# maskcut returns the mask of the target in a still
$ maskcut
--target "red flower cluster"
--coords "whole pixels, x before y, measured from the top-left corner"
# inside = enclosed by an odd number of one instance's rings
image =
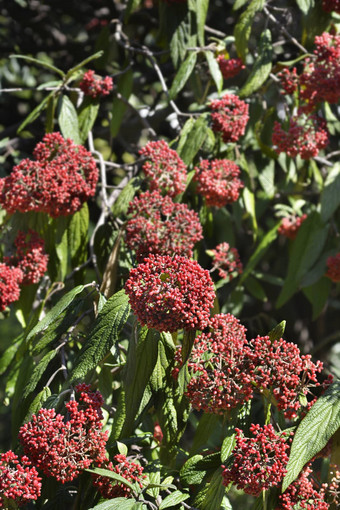
[[[216,59],[219,65],[222,74],[224,79],[229,79],[235,77],[241,70],[245,69],[245,66],[240,58],[236,58],[228,59],[223,56],[225,55],[219,55]]]
[[[35,467],[31,467],[31,463],[25,455],[19,461],[19,457],[11,451],[0,454],[0,508],[12,508],[10,500],[20,507],[27,503],[30,500],[36,500],[40,496],[41,488],[41,480]]]
[[[185,393],[194,409],[209,413],[222,414],[227,410],[247,401],[251,398],[252,392],[251,378],[247,369],[247,341],[245,335],[245,329],[232,314],[217,314],[209,322],[210,332],[199,335],[195,340],[193,348],[188,361],[188,367],[191,378]],[[182,363],[181,352],[181,347],[176,353],[176,365],[180,367]],[[175,378],[178,371],[176,366],[173,373]]]
[[[4,263],[0,263],[0,311],[4,311],[7,306],[12,303],[18,300],[20,296],[20,285],[24,277],[23,272],[18,268],[9,266]]]
[[[290,71],[288,68],[284,68],[278,75],[279,80],[280,78],[281,85],[284,91],[283,93],[286,94],[292,94],[298,89],[299,81],[299,77],[298,77],[296,68],[294,68]]]
[[[146,325],[159,331],[166,331],[173,332],[183,328],[184,330],[203,329],[207,324],[215,296],[213,284],[209,272],[203,269],[196,261],[180,256],[157,256],[151,255],[130,272],[130,276],[125,285],[125,290],[129,296],[129,300],[133,311],[142,325]]]
[[[278,229],[278,233],[292,240],[296,238],[299,229],[302,223],[306,220],[307,216],[307,214],[303,214],[301,217],[297,216],[290,216],[283,218],[280,225]]]
[[[196,242],[202,239],[202,228],[197,213],[189,209],[186,204],[174,203],[171,198],[167,196],[163,197],[158,191],[151,192],[146,192],[135,198],[129,205],[128,213],[131,217],[126,224],[126,243],[129,248],[136,251],[137,260],[141,262],[151,254],[157,254],[161,255],[170,254],[174,254],[192,257],[192,250]]]
[[[222,466],[223,470],[223,485],[228,486],[231,482],[235,484],[237,488],[242,490],[246,493],[257,497],[262,491],[278,485],[282,480],[286,473],[286,467],[288,460],[287,450],[290,448],[284,433],[280,436],[276,434],[272,425],[265,425],[263,428],[256,424],[252,424],[250,430],[252,437],[248,438],[244,436],[242,430],[236,428],[236,445],[232,453],[233,459],[233,463],[231,467]]]
[[[294,508],[299,508],[309,510],[328,510],[329,506],[324,500],[324,495],[322,491],[319,492],[314,489],[313,482],[309,479],[309,475],[313,470],[306,466],[295,481],[286,489],[284,493],[279,496],[279,504],[276,510],[290,510]]]
[[[321,372],[323,365],[319,360],[315,365],[311,360],[311,355],[301,355],[299,348],[296,344],[287,342],[281,338],[272,342],[268,336],[264,337],[258,337],[250,342],[251,350],[251,358],[253,363],[252,374],[253,380],[260,392],[269,391],[271,396],[276,400],[278,409],[283,410],[286,417],[291,418],[297,417],[296,411],[301,408],[300,399],[301,395],[307,395],[310,385],[321,386],[317,379],[317,373]]]
[[[114,460],[117,464],[114,464],[106,459],[105,461],[101,463],[99,467],[105,469],[109,470],[121,476],[131,483],[137,482],[142,489],[143,485],[141,479],[146,477],[142,474],[144,469],[140,465],[130,461],[122,454],[114,455]],[[129,497],[131,493],[131,489],[122,483],[108,477],[92,474],[93,485],[98,489],[103,498],[110,499],[120,497]]]
[[[242,273],[243,269],[242,263],[241,263],[238,251],[234,248],[230,248],[229,244],[225,242],[216,246],[216,248],[212,250],[208,250],[208,254],[213,256],[213,270],[219,269],[218,271],[220,278],[225,279],[231,280],[238,275]]]
[[[211,161],[205,160],[200,161],[199,166],[195,168],[195,175],[194,180],[198,182],[197,191],[206,198],[206,205],[211,206],[222,207],[229,203],[235,202],[238,199],[240,190],[243,186],[242,181],[238,178],[240,174],[239,167],[232,161],[225,159],[215,159]]]
[[[156,190],[171,197],[175,197],[184,191],[186,186],[187,168],[185,164],[174,150],[170,148],[164,140],[150,142],[138,152],[140,155],[145,157],[149,160],[143,164],[143,170],[148,180],[151,191]]]
[[[8,213],[33,211],[46,213],[53,217],[72,214],[81,208],[82,204],[94,195],[98,176],[98,171],[95,161],[90,153],[83,146],[75,145],[71,139],[64,140],[60,133],[51,133],[45,135],[42,142],[37,145],[33,154],[36,160],[25,159],[18,165],[14,167],[12,173],[7,177],[0,179],[0,203]]]
[[[324,11],[329,12],[335,12],[338,14],[340,14],[340,0],[322,0],[322,7]]]
[[[279,123],[275,120],[273,132],[272,141],[276,148],[277,153],[285,152],[289,157],[295,157],[299,154],[302,159],[309,159],[318,155],[319,151],[327,146],[329,141],[328,137],[329,135],[326,126],[326,122],[321,118],[314,115],[305,115],[300,112],[298,115],[291,117],[288,132],[284,131]]]
[[[241,100],[236,96],[232,94],[226,94],[219,100],[214,100],[210,103],[210,107],[213,112],[211,115],[212,119],[212,129],[216,132],[221,132],[223,141],[226,143],[231,142],[236,142],[245,132],[246,125],[249,119],[249,106],[242,100]]]
[[[86,96],[90,96],[93,98],[100,96],[104,96],[109,94],[113,87],[113,81],[111,77],[107,76],[105,78],[101,78],[96,76],[94,70],[89,70],[84,73],[82,80],[79,85],[80,88]]]
[[[340,282],[340,252],[333,257],[328,257],[327,262],[327,268],[328,268],[325,276],[326,276],[332,280],[333,282],[338,283]]]
[[[90,386],[82,384],[74,388],[80,393],[79,402],[72,400],[66,404],[68,416],[67,420],[61,415],[56,413],[54,409],[40,409],[37,415],[32,415],[32,420],[21,427],[19,433],[19,438],[25,453],[39,469],[43,471],[46,476],[51,476],[63,483],[70,481],[77,477],[83,469],[89,468],[92,463],[100,463],[105,461],[106,457],[105,447],[108,434],[101,431],[102,425],[101,421],[102,417],[101,407],[103,400],[100,392],[90,392]]]
[[[22,285],[29,285],[38,283],[47,270],[48,256],[44,249],[45,245],[44,240],[40,238],[38,234],[30,228],[27,233],[19,231],[14,243],[17,252],[11,257],[4,257],[4,261],[7,265],[18,267],[23,273]]]

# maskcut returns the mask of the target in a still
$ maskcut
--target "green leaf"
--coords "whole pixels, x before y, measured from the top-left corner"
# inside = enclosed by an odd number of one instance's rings
[[[307,14],[310,9],[314,6],[315,2],[315,0],[296,0],[296,2],[300,9],[304,14]]]
[[[130,308],[127,295],[125,294],[124,290],[120,290],[107,301],[98,315],[95,321],[86,341],[76,359],[73,368],[71,372],[69,384],[72,384],[79,380],[84,380],[86,375],[92,370],[95,369],[114,345],[117,348],[118,337],[129,316]]]
[[[15,358],[20,346],[22,343],[24,338],[24,334],[22,332],[13,342],[2,354],[0,358],[0,375],[2,375],[8,368],[12,363],[12,362]]]
[[[135,492],[136,488],[136,486],[127,480],[127,479],[120,475],[112,471],[100,468],[94,468],[92,469],[86,469],[85,471],[102,476],[112,479],[128,487],[133,491]]]
[[[246,210],[249,215],[251,219],[252,224],[252,228],[254,240],[256,240],[258,228],[256,216],[255,203],[255,196],[253,192],[247,187],[246,186],[243,190],[243,199]]]
[[[40,381],[51,360],[54,359],[59,350],[55,349],[46,354],[37,364],[32,371],[31,376],[28,382],[25,386],[22,393],[22,398],[25,399],[36,387]]]
[[[126,7],[124,19],[125,23],[127,22],[129,17],[131,13],[141,5],[141,0],[128,0],[127,7]]]
[[[162,510],[175,506],[189,498],[190,496],[189,494],[185,494],[178,490],[176,490],[171,494],[166,497],[165,498],[162,502],[159,507],[159,510]]]
[[[324,277],[317,282],[310,286],[303,288],[303,292],[306,296],[312,306],[313,310],[312,320],[314,321],[320,315],[324,308],[330,295],[330,292],[332,285],[331,279]]]
[[[287,321],[283,320],[272,329],[268,334],[269,337],[272,342],[273,342],[282,338],[285,330],[286,322]]]
[[[195,453],[203,448],[208,446],[209,437],[214,433],[220,421],[220,416],[215,414],[205,413],[200,417],[198,425],[196,429],[192,445],[190,452],[191,455]]]
[[[196,3],[196,9],[195,9],[197,21],[197,29],[198,41],[200,45],[200,46],[204,46],[205,42],[204,35],[204,31],[206,20],[209,4],[209,0],[197,0]]]
[[[42,320],[38,322],[28,334],[26,340],[28,341],[32,338],[37,334],[47,328],[50,324],[56,320],[63,311],[67,309],[74,299],[76,295],[83,291],[84,287],[83,285],[79,285],[70,291],[61,298],[58,302],[45,316]]]
[[[43,110],[46,109],[49,102],[54,96],[56,91],[52,91],[41,101],[37,107],[33,109],[33,110],[20,125],[17,131],[19,135],[27,125],[35,121]]]
[[[135,499],[117,498],[115,498],[108,501],[106,501],[97,505],[96,506],[91,508],[90,510],[134,510],[134,506],[136,502]]]
[[[208,135],[207,128],[208,130],[207,122],[204,116],[200,116],[192,125],[191,130],[187,132],[185,140],[179,144],[178,149],[178,154],[188,166],[192,161],[203,144],[205,140]]]
[[[182,90],[193,71],[197,60],[197,52],[189,52],[188,57],[184,60],[180,66],[178,71],[173,81],[169,94],[170,99],[174,99],[180,90]]]
[[[266,294],[262,286],[254,277],[250,276],[249,276],[244,283],[245,287],[250,294],[257,299],[264,302],[268,301],[267,295]]]
[[[220,466],[215,472],[209,484],[203,488],[197,496],[195,503],[199,510],[215,510],[221,507],[222,502],[226,492],[226,487],[222,483],[222,469]]]
[[[73,104],[70,100],[67,95],[61,95],[59,102],[59,110],[58,121],[63,137],[72,139],[76,144],[81,144],[81,140],[79,132],[79,126],[77,114],[76,110]]]
[[[208,51],[204,52],[207,62],[208,62],[209,70],[214,81],[219,94],[220,94],[223,88],[223,76],[221,72],[220,68],[216,59],[212,52]]]
[[[72,215],[70,221],[67,231],[68,248],[70,253],[72,269],[86,262],[88,253],[87,248],[89,221],[89,212],[87,203],[84,203],[81,209]]]
[[[110,125],[110,130],[112,138],[118,135],[120,128],[127,105],[123,102],[117,97],[114,97],[112,105],[112,117]],[[127,101],[132,93],[133,85],[133,71],[129,70],[120,76],[117,82],[117,90]]]
[[[54,247],[57,258],[57,262],[58,280],[64,281],[68,268],[68,231],[69,225],[72,220],[72,217],[61,216],[53,220],[54,224]]]
[[[38,65],[46,68],[58,74],[63,78],[65,77],[65,73],[61,70],[51,64],[48,63],[42,60],[27,56],[26,55],[14,54],[15,55],[10,55],[10,58],[23,59],[34,63]]]
[[[45,125],[46,127],[45,129],[46,133],[50,133],[54,131],[54,119],[57,100],[55,95],[52,95],[49,99],[47,106],[46,119]]]
[[[321,217],[324,222],[331,218],[333,214],[340,205],[340,163],[335,163],[333,167],[330,171],[326,179],[323,191],[321,197]]]
[[[133,199],[136,193],[140,189],[141,183],[141,179],[138,177],[133,177],[121,191],[117,200],[112,208],[112,213],[115,217],[119,217],[126,214],[130,203]]]
[[[297,477],[306,463],[325,447],[331,437],[333,436],[340,426],[340,381],[336,380],[316,402],[301,422],[296,431],[291,447],[290,457],[287,466],[287,473],[283,481],[282,488],[283,493],[287,488]]]
[[[277,230],[279,226],[279,223],[269,231],[263,238],[250,258],[240,278],[239,285],[248,277],[251,272],[262,258],[267,250],[271,244],[277,237]]]
[[[304,276],[316,261],[323,249],[327,237],[328,231],[317,212],[313,212],[302,224],[299,230],[296,238],[293,243],[289,259],[287,275],[283,287],[276,304],[277,308],[281,307],[297,291]]]
[[[85,97],[80,107],[78,114],[79,133],[80,135],[81,143],[84,143],[86,141],[88,134],[92,129],[98,114],[100,105],[99,101],[89,97]]]
[[[223,441],[221,449],[221,462],[225,462],[231,454],[235,446],[235,439],[236,433],[234,432],[227,436]]]
[[[248,52],[248,44],[251,32],[251,28],[255,17],[256,12],[262,9],[264,5],[264,0],[252,0],[252,1],[245,11],[241,15],[234,29],[234,33],[236,49],[238,54],[240,58],[244,61]]]
[[[67,72],[65,80],[68,81],[74,73],[75,73],[90,62],[101,57],[102,56],[104,52],[102,50],[95,53],[88,57],[72,68]]]
[[[51,395],[51,392],[49,388],[45,387],[38,393],[38,394],[34,399],[30,406],[28,410],[28,412],[23,421],[26,423],[31,420],[31,418],[33,414],[37,414],[38,412],[46,401]]]
[[[272,67],[272,55],[271,32],[267,28],[261,35],[260,39],[258,52],[258,56],[255,61],[251,72],[245,84],[242,88],[239,93],[240,98],[246,97],[250,95],[256,91],[264,84],[268,77],[271,71]]]

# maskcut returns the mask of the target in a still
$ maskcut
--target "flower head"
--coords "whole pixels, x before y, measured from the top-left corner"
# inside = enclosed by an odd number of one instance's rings
[[[193,248],[196,242],[202,239],[202,228],[197,213],[189,209],[186,204],[174,203],[168,195],[164,197],[157,191],[146,192],[135,198],[129,205],[128,214],[131,218],[127,221],[126,228],[126,243],[129,248],[136,251],[137,260],[141,262],[151,254],[176,254],[191,257]]]
[[[122,453],[114,456],[115,463],[109,462],[107,459],[100,464],[99,467],[113,472],[121,476],[131,483],[137,483],[142,488],[142,480],[146,476],[142,474],[144,469],[140,465],[130,461]],[[92,483],[99,491],[103,498],[110,499],[120,497],[129,497],[131,493],[131,489],[122,483],[116,481],[111,478],[100,475],[92,474]]]
[[[111,77],[107,76],[103,78],[96,76],[94,70],[89,70],[84,73],[83,77],[79,85],[80,88],[86,96],[91,96],[89,97],[95,98],[99,96],[104,96],[109,94],[113,87],[113,81]]]
[[[277,508],[279,510],[290,510],[294,508],[299,508],[309,510],[328,510],[329,506],[324,500],[324,492],[315,490],[312,480],[308,477],[312,471],[308,464],[302,471],[297,479],[292,483],[288,487],[279,497],[279,504]]]
[[[225,55],[219,55],[216,59],[219,65],[222,74],[224,79],[229,79],[234,77],[238,74],[239,74],[241,70],[245,69],[245,66],[240,58],[236,58],[228,59],[223,56]]]
[[[24,277],[22,270],[16,267],[9,266],[4,263],[0,263],[0,311],[4,311],[7,306],[13,302],[17,301],[20,296],[20,285]]]
[[[207,324],[215,296],[212,280],[208,272],[195,261],[182,256],[157,256],[151,255],[130,272],[130,276],[125,285],[125,289],[129,297],[131,307],[141,324],[157,330],[174,332],[182,328],[186,330],[197,329],[203,329]]]
[[[236,445],[232,453],[233,459],[233,464],[229,467],[222,466],[223,470],[223,485],[228,486],[230,482],[234,483],[238,489],[242,490],[246,493],[257,497],[262,491],[279,484],[282,480],[286,473],[286,467],[288,460],[287,450],[289,449],[289,445],[284,434],[278,436],[271,424],[261,427],[257,424],[252,424],[250,428],[251,437],[245,437],[242,430],[236,428]]]
[[[36,469],[25,455],[21,459],[13,452],[8,450],[8,452],[0,454],[0,508],[8,508],[7,504],[11,501],[20,507],[24,505],[30,500],[36,500],[40,496],[41,488],[41,480]]]
[[[241,263],[238,251],[234,248],[230,248],[228,243],[224,242],[216,246],[216,248],[207,252],[212,255],[213,259],[213,270],[218,269],[219,276],[223,279],[228,279],[230,281],[236,276],[242,273],[243,269],[242,263]]]
[[[211,161],[205,160],[200,161],[199,166],[195,168],[195,175],[194,180],[198,182],[197,192],[204,196],[206,200],[206,205],[211,206],[222,207],[229,203],[235,202],[239,197],[240,189],[243,188],[243,183],[239,178],[240,172],[239,167],[232,161],[225,159],[215,159]]]
[[[245,132],[246,125],[249,119],[249,108],[247,104],[236,96],[232,94],[226,94],[219,100],[214,100],[210,103],[212,122],[212,129],[216,132],[221,132],[223,141],[226,143],[231,142],[236,142]]]
[[[169,145],[163,140],[150,142],[139,151],[140,155],[146,157],[147,159],[143,166],[143,171],[147,178],[149,185],[151,191],[156,190],[171,197],[175,197],[184,191],[186,186],[186,166],[176,152],[168,146]]]
[[[296,238],[299,229],[301,225],[307,218],[307,214],[303,214],[302,216],[290,216],[283,218],[280,225],[278,229],[278,233],[292,240]]]
[[[338,253],[333,257],[328,257],[327,262],[327,269],[326,276],[336,283],[340,282],[340,253]]]

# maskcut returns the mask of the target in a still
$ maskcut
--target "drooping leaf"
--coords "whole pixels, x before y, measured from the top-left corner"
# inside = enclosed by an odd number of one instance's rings
[[[92,370],[96,368],[110,350],[115,347],[121,330],[125,324],[128,318],[130,309],[128,297],[122,289],[109,299],[104,305],[93,324],[93,326],[83,347],[77,357],[70,375],[70,384],[74,383],[78,380],[84,380],[86,375]]]
[[[188,56],[182,63],[179,68],[177,73],[173,81],[169,94],[170,99],[174,99],[181,90],[182,90],[193,71],[197,60],[197,52],[190,52]]]
[[[59,104],[58,106],[59,110],[58,121],[60,128],[62,134],[64,138],[69,138],[73,140],[76,144],[81,144],[81,138],[79,132],[79,126],[77,114],[76,110],[73,104],[70,100],[67,95],[62,95],[59,100]]]
[[[256,91],[264,84],[268,77],[271,71],[272,65],[272,53],[271,32],[267,29],[261,34],[258,52],[258,56],[255,61],[250,74],[245,84],[242,88],[239,93],[239,97],[243,98],[250,95]]]
[[[223,76],[217,61],[214,55],[210,51],[206,51],[204,52],[207,62],[208,62],[209,70],[214,81],[215,82],[218,93],[222,93],[221,92],[223,88]]]
[[[289,460],[287,466],[287,473],[283,480],[282,489],[282,493],[296,479],[305,464],[324,448],[330,439],[340,427],[340,381],[337,380],[321,395],[301,422],[298,427],[295,433],[291,448]]]
[[[69,70],[66,75],[66,81],[70,81],[68,80],[79,70],[85,66],[90,62],[101,57],[102,56],[104,52],[103,51],[99,51],[91,55]]]
[[[48,104],[51,99],[55,95],[55,91],[52,91],[41,101],[37,107],[33,109],[31,113],[27,116],[23,122],[22,122],[17,131],[18,134],[22,132],[27,125],[33,122],[39,117],[40,113],[46,109]]]
[[[234,29],[234,33],[236,49],[238,54],[240,58],[244,61],[248,52],[248,44],[251,32],[252,24],[254,20],[256,12],[262,9],[264,5],[264,0],[252,0],[252,1],[247,8],[241,15]]]
[[[43,405],[46,401],[51,395],[51,392],[49,388],[45,387],[38,393],[38,394],[34,399],[29,407],[28,412],[24,419],[24,423],[30,421],[33,414],[37,414],[39,410],[43,407]]]
[[[164,510],[167,508],[175,506],[189,498],[191,496],[188,494],[186,494],[178,490],[176,490],[169,495],[165,497],[159,507],[159,510]]]
[[[87,247],[89,222],[89,212],[87,203],[84,203],[81,209],[72,215],[67,230],[67,242],[71,260],[72,270],[80,266],[85,263],[88,257],[88,251]],[[81,283],[82,279],[82,271],[77,271],[74,276],[75,283]]]
[[[31,57],[26,55],[14,54],[15,55],[10,55],[10,58],[21,59],[28,60],[26,61],[32,62],[38,65],[46,68],[55,73],[60,75],[63,79],[65,77],[65,73],[61,70],[49,63],[43,60]]]
[[[205,41],[204,36],[206,19],[209,5],[209,0],[196,0],[196,8],[195,8],[197,23],[197,29],[198,41],[201,46],[205,46]]]
[[[129,481],[127,479],[120,475],[115,472],[106,469],[98,468],[94,468],[92,469],[86,469],[85,471],[112,479],[128,487],[133,491],[137,490],[136,489],[136,486]]]
[[[98,114],[100,104],[99,99],[94,99],[89,97],[85,97],[80,107],[78,115],[79,132],[81,143],[85,142],[89,133],[92,129]]]
[[[222,469],[220,466],[215,472],[209,484],[206,485],[198,494],[195,500],[195,504],[196,504],[199,510],[214,510],[221,507],[222,502],[226,491],[226,487],[222,483]]]
[[[30,377],[27,383],[23,389],[22,398],[25,399],[36,387],[40,381],[46,370],[50,362],[54,359],[58,352],[58,350],[54,349],[46,354],[38,363],[33,369]]]
[[[314,6],[315,2],[315,0],[296,0],[296,2],[300,9],[304,14],[307,14],[310,9]]]
[[[339,206],[340,204],[340,163],[335,163],[333,167],[328,174],[325,182],[323,191],[321,197],[321,217],[324,222],[328,221]]]
[[[181,141],[178,147],[178,151],[179,155],[188,166],[192,161],[203,144],[205,140],[208,135],[207,128],[208,130],[207,122],[204,116],[200,116],[190,127],[192,128],[187,132],[185,140],[184,139],[182,144]]]
[[[303,288],[303,292],[306,296],[312,306],[313,310],[312,320],[316,320],[323,310],[329,298],[332,284],[331,280],[327,277],[323,277],[317,282],[307,287]]]

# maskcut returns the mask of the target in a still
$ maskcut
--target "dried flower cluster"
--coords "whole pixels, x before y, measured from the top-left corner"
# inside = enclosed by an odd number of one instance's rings
[[[79,210],[84,202],[94,195],[98,176],[98,171],[95,161],[90,153],[82,146],[74,144],[71,139],[64,140],[60,133],[45,134],[42,142],[36,145],[33,155],[36,160],[24,159],[15,167],[10,175],[0,180],[0,203],[8,213],[33,211],[46,213],[53,217],[69,215]]]
[[[67,418],[56,413],[54,409],[40,409],[37,415],[33,415],[31,421],[20,427],[19,436],[24,452],[36,466],[47,476],[51,476],[63,483],[70,481],[79,476],[82,470],[88,468],[94,463],[100,463],[105,461],[106,457],[105,447],[107,439],[107,433],[102,432],[102,416],[101,407],[103,400],[100,392],[91,392],[89,386],[85,384],[76,386],[76,392],[80,392],[79,401],[71,400],[66,404]]]
[[[217,245],[215,249],[206,251],[213,257],[213,270],[217,269],[219,274],[220,278],[230,281],[237,276],[242,273],[243,269],[239,254],[236,248],[231,248],[227,242],[224,242],[218,245]]]
[[[232,453],[233,457],[233,463],[230,467],[222,466],[223,470],[222,476],[224,485],[228,486],[230,482],[234,483],[238,489],[242,489],[246,493],[257,497],[262,491],[278,485],[282,480],[286,473],[286,467],[288,460],[287,450],[290,448],[284,433],[278,436],[271,424],[261,427],[257,424],[251,424],[250,429],[251,437],[245,437],[242,430],[236,428],[236,445]]]
[[[301,225],[307,218],[307,214],[303,214],[302,216],[290,216],[283,218],[280,225],[278,229],[278,233],[292,240],[296,238],[299,229]]]
[[[41,488],[41,480],[36,469],[25,455],[20,459],[14,452],[9,451],[0,455],[0,508],[12,508],[11,502],[20,507],[24,505],[30,500],[36,500],[40,496]]]
[[[156,190],[173,198],[183,192],[186,186],[187,168],[185,164],[174,150],[170,148],[164,140],[150,142],[139,151],[140,155],[146,157],[147,159],[143,166],[143,171],[148,180],[149,186],[151,191]]]
[[[167,196],[163,197],[158,191],[146,192],[135,198],[129,205],[128,214],[130,217],[126,224],[126,243],[128,247],[136,252],[137,261],[141,262],[151,254],[167,255],[176,254],[191,257],[193,253],[192,251],[195,243],[202,239],[202,228],[197,213],[189,209],[186,204],[174,203],[171,198]]]
[[[142,489],[142,478],[146,478],[143,474],[143,469],[140,465],[130,461],[122,453],[114,456],[115,464],[106,460],[98,466],[113,472],[121,476],[131,483],[137,483]],[[110,499],[120,497],[129,497],[131,494],[131,488],[125,485],[121,482],[116,481],[108,477],[92,474],[92,483],[99,491],[103,498]]]
[[[326,123],[323,119],[314,115],[306,115],[301,112],[297,115],[290,118],[288,131],[284,130],[279,122],[275,121],[273,131],[272,141],[279,155],[282,151],[291,157],[295,157],[299,154],[302,159],[309,159],[318,155],[319,151],[323,149],[328,145],[329,139],[329,135],[327,130]]]
[[[205,270],[195,261],[182,256],[157,256],[152,255],[130,271],[130,275],[125,285],[125,289],[129,297],[131,307],[141,324],[157,330],[173,332],[182,329],[188,330],[195,329],[203,329],[207,324],[215,296],[213,285],[209,272]]]
[[[242,100],[232,94],[226,94],[219,100],[214,100],[210,103],[212,123],[212,127],[213,131],[222,133],[222,138],[225,143],[231,142],[235,142],[245,133],[245,129],[249,118],[249,106]]]
[[[94,70],[89,70],[84,73],[83,77],[79,85],[80,88],[86,96],[89,96],[93,98],[97,98],[99,96],[103,96],[108,95],[111,91],[113,87],[113,81],[111,77],[107,76],[103,78],[96,76]]]
[[[234,58],[228,59],[223,55],[219,55],[216,59],[219,65],[222,74],[224,79],[229,79],[234,77],[238,74],[239,74],[241,70],[245,69],[245,66],[240,58]]]
[[[207,206],[211,206],[222,207],[228,204],[236,201],[239,197],[240,189],[243,188],[243,183],[239,178],[240,172],[239,167],[232,161],[225,159],[215,159],[211,161],[205,160],[200,161],[199,166],[195,168],[195,173],[194,180],[198,182],[197,189],[198,193],[205,197]]]
[[[338,253],[334,256],[328,257],[327,262],[327,269],[326,276],[332,280],[333,282],[338,283],[340,282],[340,253]]]

